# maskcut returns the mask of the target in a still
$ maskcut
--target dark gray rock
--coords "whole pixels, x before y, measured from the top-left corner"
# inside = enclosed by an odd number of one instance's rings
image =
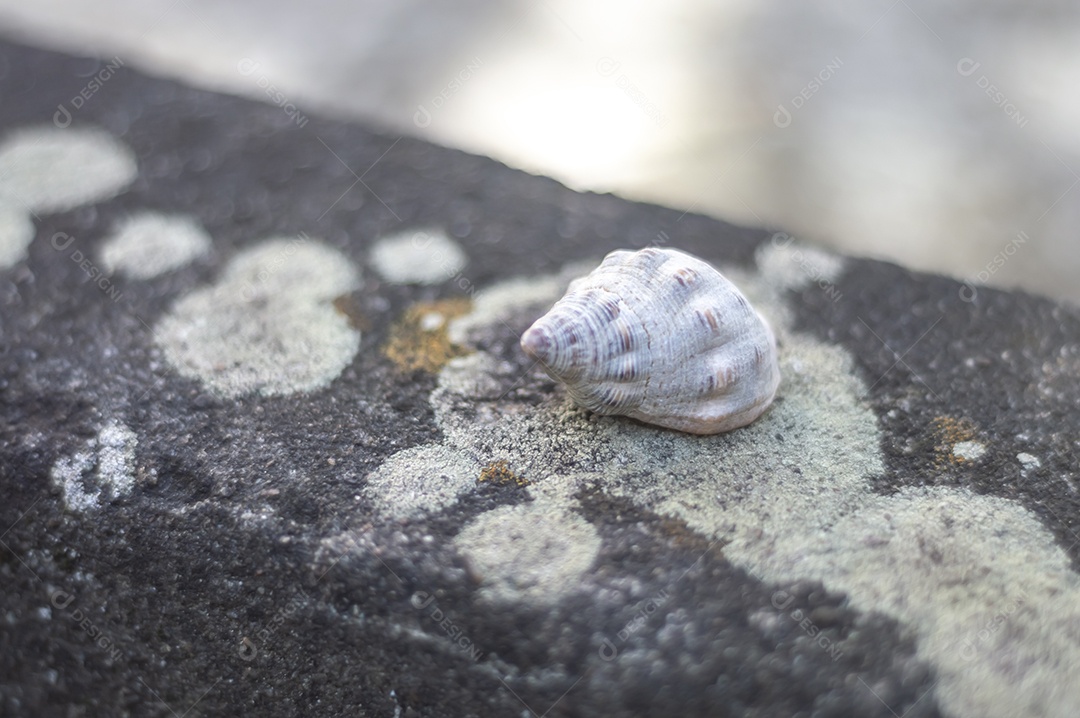
[[[6,499],[0,509],[0,709],[6,715],[711,715],[1064,715],[1080,698],[1072,678],[1080,665],[1077,519],[1080,315],[1033,296],[970,287],[877,262],[828,256],[769,233],[605,196],[587,195],[461,152],[147,78],[122,67],[0,44],[0,218],[0,383],[0,479]],[[711,261],[737,282],[777,328],[784,379],[775,408],[753,426],[719,437],[695,437],[582,413],[515,348],[518,334],[576,273],[614,248],[673,245]],[[149,212],[156,230],[124,234],[125,220]],[[381,260],[373,248],[404,239]],[[205,229],[208,247],[180,225]]]

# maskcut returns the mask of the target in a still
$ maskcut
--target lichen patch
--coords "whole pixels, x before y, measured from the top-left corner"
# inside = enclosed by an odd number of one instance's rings
[[[35,235],[35,227],[30,214],[14,206],[0,203],[0,270],[13,266],[27,257],[27,250]]]
[[[168,215],[145,210],[123,220],[105,240],[101,253],[101,264],[107,272],[119,272],[134,279],[147,280],[184,266],[210,250],[212,242],[206,231],[192,217]]]
[[[464,297],[430,302],[422,302],[411,305],[391,328],[387,342],[381,351],[401,371],[420,370],[434,374],[453,358],[465,355],[468,350],[450,340],[448,330],[451,320],[468,313],[472,303]]]
[[[931,424],[935,467],[944,471],[950,466],[960,464],[980,458],[985,452],[985,445],[977,441],[978,429],[972,422],[966,419],[943,415],[934,418]]]
[[[386,515],[402,518],[442,509],[457,501],[460,495],[472,489],[481,467],[468,456],[444,445],[425,445],[404,450],[393,455],[376,470],[366,477],[365,495]]]
[[[595,528],[569,508],[563,501],[548,500],[501,507],[480,515],[455,537],[454,544],[470,563],[473,571],[482,580],[481,599],[493,601],[527,601],[544,604],[553,603],[574,589],[593,563],[599,551],[601,540]]]
[[[372,250],[370,259],[377,273],[388,282],[402,284],[437,284],[454,278],[468,264],[468,257],[459,245],[441,230],[430,228],[410,230],[379,239]]]
[[[266,396],[286,395],[326,387],[352,360],[359,348],[360,334],[332,302],[340,295],[360,287],[356,267],[337,250],[303,236],[268,240],[235,256],[215,284],[192,292],[176,302],[169,313],[158,322],[154,335],[170,363],[180,374],[195,379],[228,398],[254,393]]]
[[[48,213],[62,211],[115,196],[136,178],[138,172],[135,156],[131,149],[107,132],[101,129],[41,127],[20,128],[6,136],[0,144],[0,202],[33,213]]]
[[[987,450],[985,445],[976,441],[962,441],[953,445],[952,450],[952,455],[961,461],[969,462],[977,460],[983,456]]]
[[[508,460],[502,459],[491,463],[483,467],[477,480],[477,483],[487,483],[498,486],[503,486],[514,485],[520,487],[528,486],[531,482],[526,478],[517,474],[511,469]]]
[[[106,424],[100,429],[96,437],[90,440],[84,448],[69,456],[58,458],[49,474],[53,485],[59,488],[65,505],[71,511],[81,513],[101,507],[103,503],[122,498],[130,494],[135,485],[135,452],[137,445],[137,435],[124,424],[114,421]]]

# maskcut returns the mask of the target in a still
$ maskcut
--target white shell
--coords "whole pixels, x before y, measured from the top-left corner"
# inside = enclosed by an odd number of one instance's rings
[[[571,283],[565,296],[521,336],[521,347],[528,356],[542,363],[549,376],[565,384],[568,392],[579,405],[598,414],[627,416],[652,424],[696,434],[715,434],[748,425],[771,405],[780,379],[774,333],[737,288],[712,266],[683,252],[670,249],[647,248],[636,252],[612,251],[592,273]]]

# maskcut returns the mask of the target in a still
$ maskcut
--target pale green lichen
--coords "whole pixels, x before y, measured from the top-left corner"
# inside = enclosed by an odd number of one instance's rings
[[[199,380],[222,395],[233,397],[256,392],[264,396],[286,395],[326,387],[352,360],[359,348],[360,334],[333,304],[335,297],[358,288],[359,278],[355,266],[337,250],[303,237],[270,239],[235,256],[215,285],[194,291],[179,300],[158,324],[153,334],[173,367],[184,376]]]
[[[974,461],[984,456],[987,450],[984,444],[976,441],[963,441],[955,443],[952,449],[953,456],[964,461]]]
[[[786,234],[779,233],[760,247],[756,254],[757,263],[762,275],[772,286],[798,290],[815,283],[824,289],[835,283],[844,269],[845,261],[842,256],[796,242]]]
[[[400,517],[405,517],[442,508],[456,501],[459,495],[473,487],[482,467],[464,453],[442,445],[425,445],[404,450],[393,455],[366,478],[365,493],[382,512]]]
[[[0,143],[0,269],[6,269],[27,257],[27,250],[35,235],[33,214],[61,211],[114,196],[137,177],[135,157],[128,147],[103,130],[47,127],[27,127],[10,132]]]
[[[0,202],[34,213],[61,211],[114,196],[134,180],[138,172],[134,153],[124,144],[107,132],[98,129],[42,127],[29,127],[13,131],[0,142]]]
[[[149,279],[184,266],[210,250],[212,242],[205,230],[191,217],[166,215],[155,212],[146,211],[135,214],[121,222],[105,240],[101,252],[101,264],[108,273],[120,272],[131,278],[142,280]]]
[[[370,260],[377,273],[388,282],[403,284],[437,284],[454,278],[467,265],[468,257],[458,244],[439,229],[430,228],[410,230],[379,239],[372,250]]]
[[[30,215],[25,211],[17,207],[0,203],[0,270],[9,268],[26,258],[28,248],[35,235],[35,227]]]
[[[100,429],[96,437],[88,442],[85,448],[68,457],[62,457],[55,462],[50,473],[53,485],[59,488],[65,505],[69,510],[80,513],[99,508],[102,502],[121,498],[130,494],[135,485],[135,452],[137,445],[137,436],[131,429],[119,422],[109,422]]]
[[[591,567],[602,542],[595,528],[572,510],[573,505],[565,495],[537,489],[532,502],[500,507],[480,515],[454,538],[454,545],[470,562],[473,572],[482,579],[481,598],[493,601],[527,600],[539,603],[552,603],[575,589],[581,576]]]

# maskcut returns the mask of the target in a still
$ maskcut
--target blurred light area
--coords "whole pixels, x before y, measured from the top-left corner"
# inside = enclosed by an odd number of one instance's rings
[[[1018,105],[1022,107],[1038,130],[1048,135],[1048,140],[1073,152],[1080,152],[1080,26],[1053,29],[1019,38],[1011,48],[1008,64],[1002,68],[1006,86],[1016,88]]]
[[[930,0],[799,3],[766,0],[631,2],[563,0],[441,3],[398,0],[219,3],[215,0],[35,0],[0,0],[0,27],[9,39],[121,59],[131,67],[266,101],[269,84],[306,114],[332,114],[489,156],[534,173],[550,175],[576,189],[612,192],[741,223],[784,230],[802,241],[899,262],[910,267],[1080,301],[1080,53],[1080,8],[1061,0],[936,3]],[[678,243],[677,227],[666,231]]]
[[[477,92],[482,96],[479,102],[472,102],[462,111],[464,127],[471,133],[479,129],[499,158],[512,165],[550,172],[556,167],[560,176],[570,178],[576,187],[613,189],[613,178],[626,168],[627,147],[647,151],[649,143],[656,141],[649,134],[648,119],[634,112],[632,104],[615,88],[582,86],[555,88],[520,87],[504,92]]]
[[[617,192],[630,187],[646,187],[657,180],[654,164],[678,151],[679,117],[683,116],[681,98],[694,89],[691,76],[680,67],[680,54],[650,56],[649,62],[639,63],[638,37],[646,26],[655,38],[674,40],[680,33],[670,9],[656,3],[581,2],[556,1],[516,5],[495,31],[476,40],[464,61],[482,59],[482,65],[445,104],[445,111],[429,128],[431,137],[445,144],[493,156],[513,166],[556,177],[574,189]]]

